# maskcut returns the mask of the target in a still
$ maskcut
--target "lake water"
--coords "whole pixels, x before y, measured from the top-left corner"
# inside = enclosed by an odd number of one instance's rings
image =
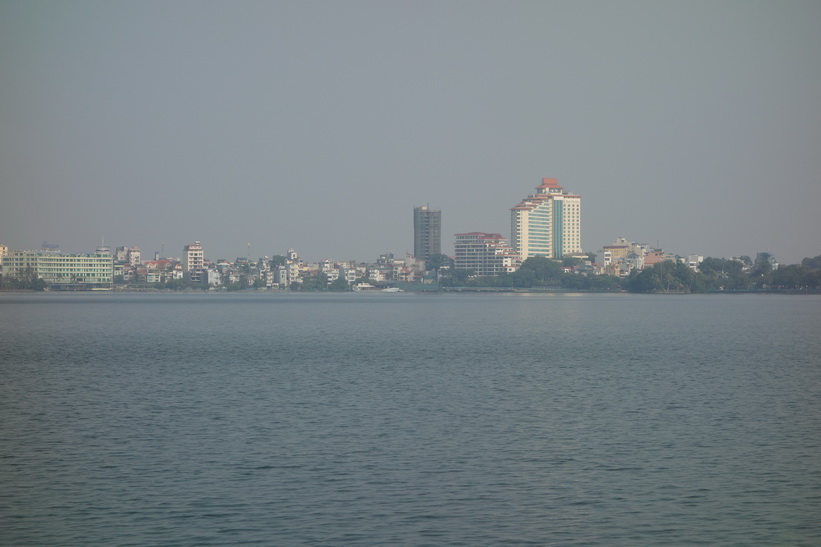
[[[821,296],[754,295],[498,294],[50,294],[0,294],[0,544],[7,545],[526,545],[821,545]]]

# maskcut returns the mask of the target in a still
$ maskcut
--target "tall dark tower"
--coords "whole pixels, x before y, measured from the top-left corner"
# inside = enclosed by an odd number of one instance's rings
[[[441,210],[430,209],[426,204],[425,206],[414,207],[414,256],[419,259],[428,261],[432,256],[441,254]]]

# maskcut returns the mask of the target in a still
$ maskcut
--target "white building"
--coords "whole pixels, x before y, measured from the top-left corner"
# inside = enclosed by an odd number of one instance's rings
[[[0,245],[0,274],[4,273],[3,272],[3,267],[4,257],[9,254],[8,253],[9,251],[8,246],[4,245]]]
[[[214,268],[209,268],[205,270],[204,269],[201,279],[204,283],[210,287],[215,287],[221,285],[221,275],[218,269]]]
[[[539,256],[557,259],[569,254],[582,253],[580,230],[581,215],[580,208],[581,196],[567,193],[555,178],[544,178],[540,186],[536,187],[536,194],[530,195],[511,209],[511,246],[522,261],[530,257]]]
[[[127,259],[131,266],[135,267],[142,264],[141,257],[141,252],[139,248],[129,248],[128,250]]]
[[[686,263],[689,268],[694,271],[698,271],[699,264],[704,260],[704,256],[696,255],[689,255],[685,258],[682,258],[682,262]]]
[[[46,282],[53,288],[74,288],[84,290],[111,290],[113,281],[113,258],[109,252],[100,250],[92,254],[62,254],[58,252],[49,252],[22,250],[13,250],[4,258],[3,269],[3,274],[9,277],[21,278],[30,272]]]
[[[116,248],[113,257],[116,262],[127,262],[130,266],[135,267],[142,264],[141,257],[141,252],[139,248],[131,248],[122,246]]]
[[[473,270],[476,275],[485,276],[494,276],[506,272],[510,273],[516,270],[518,266],[517,255],[500,234],[491,234],[480,232],[455,234],[455,269]]]

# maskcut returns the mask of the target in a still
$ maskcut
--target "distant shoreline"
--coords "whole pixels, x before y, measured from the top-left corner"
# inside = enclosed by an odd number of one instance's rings
[[[716,290],[701,292],[669,291],[649,292],[633,292],[625,290],[596,290],[553,288],[517,288],[485,287],[444,287],[439,289],[427,290],[404,289],[403,293],[435,294],[440,293],[477,294],[604,294],[667,295],[768,294],[797,295],[821,295],[821,289],[765,289],[743,290]],[[42,290],[20,289],[0,289],[0,294],[35,294],[42,293],[65,294],[120,294],[124,293],[177,294],[287,294],[291,295],[304,294],[383,294],[383,291],[331,291],[323,290],[293,291],[286,289],[209,290],[191,289],[177,290],[142,288],[119,288],[99,290],[74,290],[52,289]]]

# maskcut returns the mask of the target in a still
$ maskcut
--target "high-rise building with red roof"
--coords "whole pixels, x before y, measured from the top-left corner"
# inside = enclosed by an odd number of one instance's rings
[[[522,261],[530,257],[539,256],[557,259],[569,254],[582,253],[580,231],[581,217],[580,210],[581,196],[568,193],[560,186],[555,178],[545,178],[536,189],[536,193],[529,196],[511,209],[511,245]]]

